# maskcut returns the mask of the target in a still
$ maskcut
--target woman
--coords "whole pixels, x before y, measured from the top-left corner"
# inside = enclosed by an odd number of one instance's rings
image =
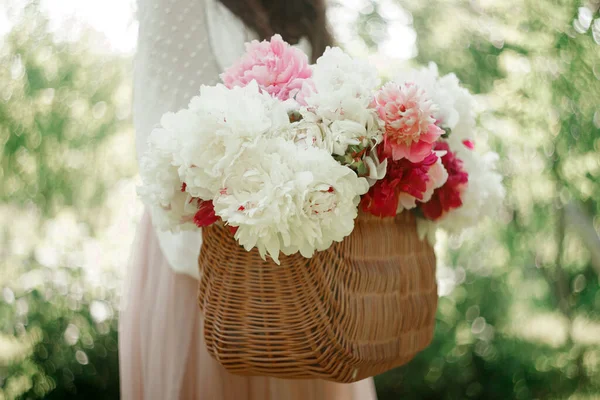
[[[372,380],[346,385],[314,380],[287,381],[261,377],[242,377],[231,375],[209,356],[204,345],[202,331],[203,322],[197,306],[197,255],[202,243],[199,232],[180,234],[154,232],[147,212],[140,223],[135,245],[130,280],[121,317],[120,337],[121,389],[123,399],[144,399],[261,400],[268,399],[331,400],[367,400],[376,399]],[[138,156],[144,152],[146,138],[163,113],[184,107],[201,85],[217,83],[220,72],[242,54],[245,42],[255,38],[267,38],[278,32],[289,42],[297,44],[313,58],[321,54],[331,40],[326,28],[324,7],[321,0],[164,0],[139,0],[139,35],[135,69],[134,106]]]

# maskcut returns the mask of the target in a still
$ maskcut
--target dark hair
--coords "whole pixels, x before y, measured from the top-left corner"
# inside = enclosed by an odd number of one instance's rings
[[[255,31],[261,39],[267,39],[278,32],[289,43],[296,44],[302,37],[306,37],[311,43],[313,61],[323,53],[326,47],[332,45],[333,41],[328,29],[327,24],[324,0],[220,0],[228,9],[242,20],[247,26]]]

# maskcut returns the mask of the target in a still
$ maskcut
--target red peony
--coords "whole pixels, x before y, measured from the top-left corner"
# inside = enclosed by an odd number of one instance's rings
[[[368,212],[376,216],[380,217],[395,216],[397,212],[398,202],[399,201],[398,194],[396,190],[394,182],[384,179],[379,181],[361,198],[361,207],[364,212]]]
[[[215,213],[214,206],[212,201],[203,201],[198,198],[198,210],[194,216],[193,220],[197,227],[206,227],[211,225],[216,222],[219,218]]]
[[[401,193],[406,193],[418,199],[423,199],[423,196],[427,189],[427,183],[429,180],[428,171],[437,161],[439,157],[433,152],[418,163],[413,163],[404,158],[396,161],[388,160],[388,166],[385,178],[377,182],[361,200],[361,207],[363,211],[367,212],[380,217],[392,217],[397,214],[399,206],[399,197]]]
[[[448,144],[444,142],[437,142],[435,146],[435,150],[442,150],[448,152],[442,158],[442,162],[448,174],[448,178],[445,184],[441,187],[435,190],[430,201],[426,203],[421,203],[419,206],[426,218],[433,220],[437,220],[446,212],[452,209],[462,206],[461,195],[468,182],[468,173],[463,170],[463,164],[449,148]]]

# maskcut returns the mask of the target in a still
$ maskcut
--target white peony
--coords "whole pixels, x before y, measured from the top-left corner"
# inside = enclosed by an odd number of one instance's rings
[[[419,220],[419,235],[432,238],[436,228],[440,228],[452,235],[458,235],[466,229],[475,226],[485,218],[494,217],[500,209],[505,195],[505,190],[502,184],[502,177],[496,170],[496,163],[498,159],[498,154],[491,152],[482,154],[461,145],[452,151],[463,161],[463,168],[468,174],[468,183],[461,196],[462,206],[449,211],[436,221]]]
[[[205,200],[210,200],[221,186],[224,169],[231,165],[247,145],[257,138],[286,127],[290,122],[285,106],[279,101],[259,92],[258,85],[254,81],[245,87],[237,87],[229,89],[222,85],[212,87],[202,86],[200,96],[192,98],[189,108],[175,113],[166,114],[161,121],[162,126],[176,137],[178,148],[174,155],[174,163],[179,167],[178,171],[182,182],[187,183],[187,193]]]
[[[151,133],[148,140],[148,151],[140,158],[140,173],[142,181],[142,186],[138,187],[138,193],[144,203],[149,207],[153,222],[159,229],[176,231],[196,228],[195,225],[191,222],[196,211],[195,203],[191,203],[191,196],[181,191],[182,184],[178,176],[177,168],[173,163],[173,152],[176,147],[176,142],[171,133],[159,127]]]
[[[502,176],[495,170],[498,156],[494,151],[482,154],[460,145],[454,152],[463,162],[463,166],[469,177],[467,186],[461,196],[463,206],[449,212],[438,221],[439,226],[451,233],[457,233],[466,228],[475,225],[485,217],[492,217],[496,215],[500,208],[505,195],[505,190],[502,184]]]
[[[352,104],[361,104],[363,109],[369,105],[374,91],[379,84],[377,70],[366,61],[353,58],[336,47],[332,48],[328,47],[313,67],[312,82],[312,92],[305,96],[306,103],[310,106],[333,112],[338,112],[350,107],[352,112],[359,112],[358,108]]]
[[[338,48],[328,48],[313,67],[313,75],[311,80],[307,81],[305,91],[305,98],[306,105],[300,111],[304,119],[311,122],[321,123],[327,136],[326,143],[332,146],[331,150],[332,154],[344,155],[348,146],[360,143],[361,138],[373,138],[377,143],[381,141],[383,131],[382,124],[375,110],[371,107],[373,92],[379,84],[376,69],[365,61],[353,58],[348,55]]]
[[[259,138],[251,145],[244,148],[237,161],[226,169],[222,188],[213,200],[216,213],[229,225],[238,227],[235,237],[241,245],[248,250],[256,246],[263,257],[268,253],[277,263],[280,251],[288,255],[299,251],[304,257],[310,257],[316,251],[327,249],[335,241],[340,241],[352,232],[361,195],[367,192],[369,186],[366,179],[357,177],[354,172],[336,162],[327,151],[311,146],[303,147],[282,138]]]
[[[358,145],[367,141],[373,143],[380,143],[382,140],[382,130],[380,129],[379,120],[375,112],[371,112],[362,114],[365,119],[360,121],[348,120],[343,119],[335,120],[329,120],[320,116],[315,112],[303,110],[303,120],[292,126],[288,135],[301,137],[307,134],[309,134],[313,140],[313,145],[324,149],[335,155],[344,155],[349,145]],[[319,132],[315,130],[314,126],[318,126]]]
[[[222,85],[212,87],[202,86],[200,95],[191,99],[189,107],[174,113],[167,113],[162,116],[159,127],[152,132],[148,140],[148,150],[141,158],[140,172],[143,184],[138,191],[144,202],[150,207],[155,225],[162,229],[194,229],[193,217],[197,210],[195,197],[210,201],[221,186],[224,169],[232,164],[247,144],[252,143],[256,138],[287,127],[289,120],[285,104],[261,93],[253,81],[247,87],[229,89]],[[185,192],[180,189],[185,181]]]
[[[331,154],[333,147],[333,142],[331,136],[326,134],[327,128],[320,122],[303,119],[289,125],[288,128],[274,133],[271,137],[280,137],[293,142],[298,146],[305,149],[309,147],[316,147],[325,150]]]
[[[361,144],[370,148],[370,150],[362,160],[366,165],[368,169],[368,174],[364,176],[372,187],[377,181],[384,178],[387,170],[387,159],[380,161],[376,150],[376,145],[382,140],[378,130],[375,135],[368,136],[367,129],[363,126],[353,121],[336,121],[331,125],[334,125],[334,129],[324,123],[305,119],[290,124],[289,128],[283,131],[276,132],[278,136],[292,141],[302,148],[313,147],[319,148],[324,150],[331,154],[342,155],[346,153],[348,145],[356,145]],[[345,136],[338,133],[340,132],[351,132],[352,130],[357,134]]]

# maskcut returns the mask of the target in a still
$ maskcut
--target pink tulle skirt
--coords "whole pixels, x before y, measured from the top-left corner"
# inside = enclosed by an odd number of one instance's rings
[[[317,380],[284,380],[260,377],[242,377],[233,375],[224,370],[206,351],[203,338],[203,320],[197,305],[197,281],[190,277],[174,273],[162,254],[148,214],[145,213],[139,226],[134,244],[132,263],[120,318],[120,338],[119,342],[121,393],[123,399],[154,399],[167,400],[182,399],[229,400],[375,400],[376,396],[372,379],[346,385]]]

